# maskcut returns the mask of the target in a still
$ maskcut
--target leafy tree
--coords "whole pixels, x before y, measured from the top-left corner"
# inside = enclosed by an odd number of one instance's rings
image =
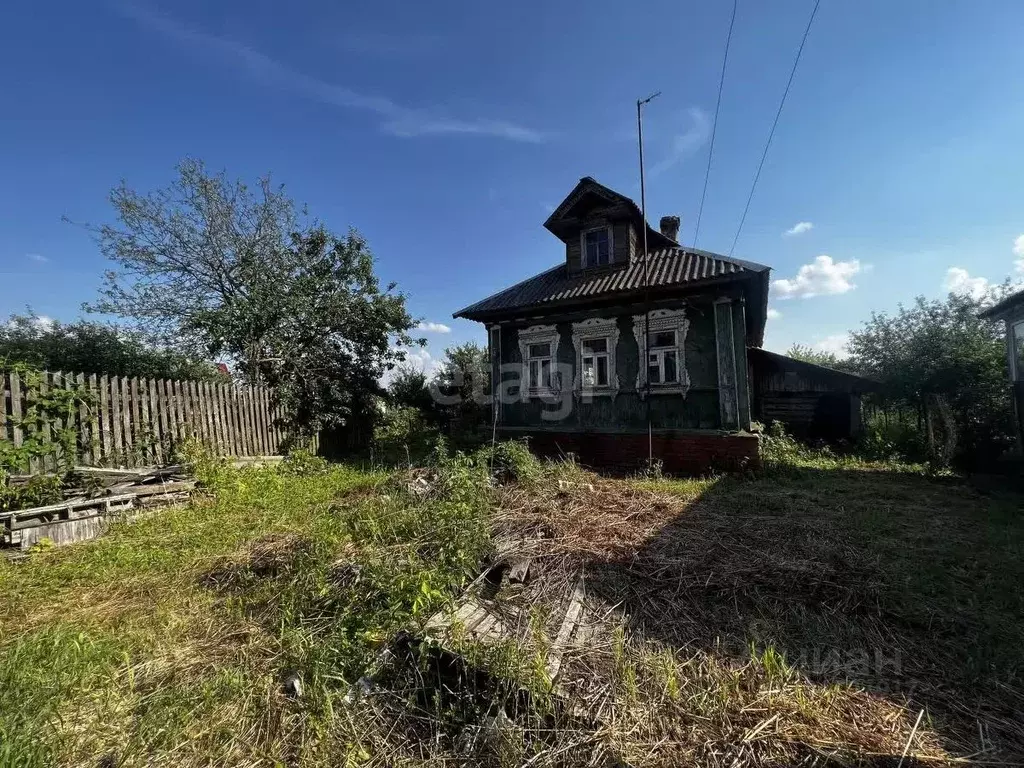
[[[254,192],[241,182],[229,182],[224,173],[209,175],[201,162],[189,159],[178,165],[178,177],[168,188],[141,195],[123,183],[110,194],[120,224],[94,228],[102,252],[118,266],[107,275],[100,299],[90,309],[130,319],[149,336],[179,350],[232,358],[248,382],[273,385],[294,426],[306,431],[348,421],[375,390],[381,376],[404,358],[402,348],[415,343],[408,334],[414,323],[406,310],[405,295],[396,292],[394,283],[381,290],[366,241],[353,230],[340,237],[298,215],[294,202],[264,176]]]
[[[489,363],[486,351],[473,341],[446,349],[444,358],[434,376],[431,388],[441,418],[448,423],[448,431],[457,447],[467,447],[479,439],[491,421]]]
[[[842,369],[844,365],[844,361],[840,360],[833,352],[815,349],[810,346],[794,343],[785,354],[794,359],[813,364],[837,370]]]
[[[430,414],[434,409],[434,402],[428,386],[429,378],[423,370],[408,363],[402,363],[397,366],[388,385],[388,392],[392,404],[398,407],[408,407],[415,408],[426,414]]]
[[[961,464],[982,463],[999,455],[1010,444],[1012,429],[1005,347],[1000,324],[978,318],[979,311],[1009,290],[1008,284],[994,290],[991,295],[978,299],[966,295],[950,294],[943,300],[928,300],[919,296],[910,307],[900,306],[895,314],[875,313],[860,331],[853,331],[849,346],[854,364],[865,373],[884,382],[889,400],[916,408],[924,415],[935,416],[936,403],[944,410],[948,406],[958,438],[957,458]]]
[[[175,350],[156,348],[149,344],[137,333],[111,325],[81,320],[70,323],[46,321],[31,312],[25,315],[12,314],[7,322],[0,325],[0,363],[10,364],[21,363],[44,370],[171,379],[223,380],[224,376],[212,363],[183,354]]]

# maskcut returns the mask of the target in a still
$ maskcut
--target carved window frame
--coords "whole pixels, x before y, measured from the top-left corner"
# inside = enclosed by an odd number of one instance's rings
[[[572,334],[575,353],[575,372],[573,388],[575,394],[585,396],[618,394],[620,387],[616,361],[616,351],[620,333],[616,318],[591,318],[572,324]],[[609,382],[607,386],[593,387],[584,387],[582,378],[583,368],[583,341],[602,339],[607,340],[609,367]]]
[[[560,391],[560,383],[557,379],[558,375],[558,356],[559,336],[556,326],[552,325],[534,325],[519,331],[518,340],[522,363],[522,376],[520,390],[523,399],[551,395]],[[529,349],[530,345],[548,343],[550,347],[550,377],[556,379],[555,386],[541,387],[530,387],[529,366],[530,362]]]
[[[633,325],[634,337],[637,344],[639,365],[635,383],[638,394],[642,397],[646,396],[649,359],[647,354],[646,333],[648,324],[650,333],[676,331],[676,340],[677,382],[666,384],[651,384],[650,390],[651,394],[679,394],[685,397],[690,387],[690,381],[685,358],[685,339],[690,324],[684,309],[658,309],[650,312],[648,322],[643,314],[633,316]]]

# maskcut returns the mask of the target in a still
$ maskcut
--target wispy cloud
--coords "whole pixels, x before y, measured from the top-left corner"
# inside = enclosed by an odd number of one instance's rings
[[[29,253],[25,256],[30,260],[39,263],[45,263],[49,261],[47,257],[39,253]]]
[[[849,357],[848,345],[851,338],[847,332],[827,336],[815,342],[813,346],[819,351],[832,353],[841,359]]]
[[[1024,274],[1024,234],[1020,234],[1014,241],[1013,252],[1018,258],[1015,262],[1015,268],[1018,273]]]
[[[857,287],[850,279],[863,270],[859,260],[835,261],[828,255],[819,255],[812,263],[801,266],[794,278],[773,280],[772,286],[779,299],[802,298],[810,298],[821,295],[834,295],[846,293]]]
[[[708,114],[699,107],[690,107],[687,111],[689,124],[685,132],[673,136],[670,151],[664,158],[653,166],[651,171],[652,175],[657,175],[669,169],[690,156],[708,140],[710,133],[710,119]]]
[[[943,284],[943,289],[950,293],[969,296],[977,301],[984,298],[994,286],[986,277],[972,277],[966,269],[959,267],[951,267],[947,271]]]
[[[451,332],[451,328],[448,326],[442,323],[426,321],[422,321],[414,328],[417,330],[435,333],[446,334]]]
[[[814,226],[812,222],[802,221],[796,224],[784,232],[784,236],[796,236],[810,231]]]
[[[289,91],[328,105],[374,114],[381,120],[380,127],[384,132],[401,137],[460,134],[486,136],[521,142],[541,142],[544,137],[540,132],[503,120],[480,118],[462,118],[449,116],[438,108],[413,108],[400,105],[385,97],[361,94],[344,86],[325,81],[297,71],[258,51],[237,41],[190,28],[168,17],[131,3],[117,5],[120,11],[140,24],[182,44],[203,50],[228,62],[262,84]]]
[[[774,308],[768,308],[766,315],[767,319],[779,319],[783,316],[781,312]]]

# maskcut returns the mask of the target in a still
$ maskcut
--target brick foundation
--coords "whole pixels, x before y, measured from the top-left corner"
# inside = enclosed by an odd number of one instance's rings
[[[661,459],[664,472],[675,474],[702,474],[712,471],[732,471],[758,467],[760,463],[758,438],[753,435],[729,434],[714,432],[680,431],[660,431],[653,434],[652,444],[654,459]],[[648,454],[648,434],[642,433],[516,431],[508,430],[501,433],[504,438],[528,438],[531,449],[538,455],[552,457],[573,453],[581,464],[592,468],[626,472],[636,471],[645,465]]]

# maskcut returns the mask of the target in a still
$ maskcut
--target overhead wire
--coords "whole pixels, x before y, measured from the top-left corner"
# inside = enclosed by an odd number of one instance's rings
[[[802,38],[781,100],[758,166],[735,237],[728,255],[732,256],[739,238],[769,149],[796,72],[805,45],[820,4],[820,0],[816,0]]]
[[[717,126],[724,85],[724,80],[733,30],[736,17],[738,0],[733,0],[732,13],[727,35],[725,46],[719,86],[713,122],[704,184],[696,221],[693,243],[696,249],[698,240],[700,224],[707,191],[714,149]]]

